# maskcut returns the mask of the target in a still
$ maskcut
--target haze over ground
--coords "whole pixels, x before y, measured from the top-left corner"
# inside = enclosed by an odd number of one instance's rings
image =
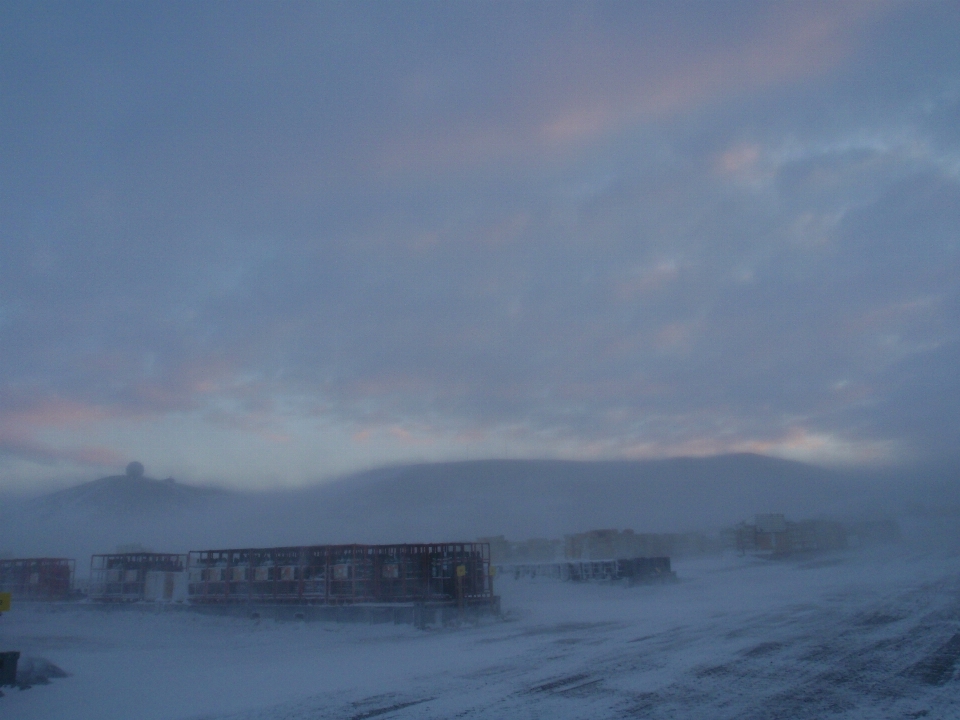
[[[765,512],[782,512],[792,519],[823,518],[842,522],[852,529],[860,522],[895,521],[915,538],[936,536],[937,547],[960,546],[960,489],[953,475],[855,475],[784,460],[752,455],[646,461],[479,461],[386,467],[303,488],[249,492],[196,488],[173,481],[142,477],[112,476],[31,499],[7,500],[0,508],[0,556],[64,556],[78,558],[80,577],[86,577],[88,556],[127,545],[169,553],[216,547],[263,547],[314,544],[389,543],[459,541],[504,534],[508,539],[551,538],[603,528],[631,529],[639,533],[697,532],[709,536],[712,549],[717,547],[719,531]]]
[[[141,460],[158,476],[236,488],[295,486],[357,470],[407,462],[496,458],[634,459],[749,451],[848,468],[955,466],[960,435],[960,8],[956,3],[521,3],[47,4],[6,2],[0,16],[0,491],[33,494],[114,473],[132,458]]]
[[[745,553],[671,554],[678,582],[630,586],[489,574],[505,614],[453,627],[368,626],[273,620],[243,603],[261,582],[224,578],[222,600],[239,600],[237,617],[202,613],[195,602],[107,604],[19,602],[0,622],[0,649],[18,649],[26,666],[57,665],[68,677],[0,699],[12,718],[211,720],[542,718],[706,717],[731,720],[960,718],[960,2],[904,1],[711,2],[9,2],[0,3],[0,557],[48,555],[75,558],[82,590],[90,554],[143,546],[160,552],[323,543],[453,542],[502,533],[513,541],[603,528],[711,532],[765,512],[846,522],[895,518],[902,541],[770,560]],[[285,565],[272,571],[274,591],[288,577],[321,576]],[[367,572],[338,562],[325,580]]]

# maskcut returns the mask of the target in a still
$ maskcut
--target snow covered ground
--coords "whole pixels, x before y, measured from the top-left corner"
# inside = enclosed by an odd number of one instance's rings
[[[408,626],[257,621],[180,612],[108,611],[20,606],[0,621],[0,646],[52,661],[71,675],[25,691],[9,690],[0,701],[0,715],[21,720],[206,719],[256,720],[404,718],[860,718],[960,718],[960,681],[954,675],[960,651],[960,554],[918,555],[901,546],[779,562],[729,556],[676,562],[677,584],[632,587],[498,578],[506,620],[474,626],[420,631]]]

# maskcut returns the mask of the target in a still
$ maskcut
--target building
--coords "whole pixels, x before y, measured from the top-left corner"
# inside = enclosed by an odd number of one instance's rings
[[[503,535],[478,538],[478,542],[490,544],[492,563],[503,563],[507,562],[516,563],[547,562],[555,561],[562,553],[562,541],[557,539],[535,538],[522,541],[509,541]]]
[[[25,558],[0,560],[0,592],[9,592],[15,600],[39,600],[43,601],[66,600],[72,594],[76,560],[63,558]]]
[[[191,551],[188,558],[188,597],[191,604],[222,604],[227,603],[345,605],[368,603],[443,603],[472,606],[495,602],[490,565],[490,546],[486,543],[444,543],[439,544],[367,545],[332,545]]]
[[[783,514],[757,514],[754,524],[742,523],[734,528],[733,539],[736,548],[739,552],[771,556],[781,556],[793,553],[825,551],[844,549],[848,546],[847,530],[841,523],[827,520],[804,520],[797,522],[788,521]]]
[[[182,601],[186,599],[186,555],[148,552],[131,552],[91,556],[91,582],[89,595],[92,600],[103,602]]]
[[[564,536],[563,556],[567,560],[598,560],[672,556],[698,554],[710,551],[714,546],[704,535],[697,533],[636,533],[630,529],[620,531],[613,529],[602,529]]]
[[[594,581],[625,582],[629,584],[660,582],[676,579],[676,574],[671,568],[671,561],[669,557],[639,557],[626,559],[587,560],[545,563],[522,563],[497,565],[497,573],[510,576],[517,580],[524,578],[547,578],[566,581],[579,582]]]

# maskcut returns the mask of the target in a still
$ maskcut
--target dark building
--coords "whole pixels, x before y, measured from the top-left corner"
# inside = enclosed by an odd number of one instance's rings
[[[494,602],[492,579],[490,572],[490,546],[486,543],[446,543],[440,544],[366,545],[339,545],[190,551],[188,563],[188,597],[191,604],[241,603],[262,604],[290,603],[295,604],[341,605],[365,603],[452,603],[475,605]]]
[[[69,598],[72,592],[75,567],[75,560],[62,558],[28,558],[24,559],[8,559],[0,560],[0,592],[9,592],[15,600],[63,600]]]

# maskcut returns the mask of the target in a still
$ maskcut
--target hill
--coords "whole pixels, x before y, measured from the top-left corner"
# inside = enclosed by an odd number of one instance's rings
[[[39,499],[35,504],[39,510],[49,512],[71,509],[93,510],[111,514],[141,514],[162,513],[192,507],[221,495],[224,491],[211,488],[201,488],[178,483],[172,478],[161,480],[140,476],[116,475],[102,478],[52,493]]]
[[[843,474],[801,463],[747,454],[648,461],[584,462],[541,460],[494,460],[393,466],[351,475],[301,489],[244,493],[197,488],[175,482],[127,475],[103,478],[0,510],[0,551],[9,554],[65,554],[82,560],[90,553],[112,551],[117,545],[136,543],[158,550],[179,551],[202,548],[324,543],[427,542],[503,534],[511,538],[550,537],[597,528],[631,528],[639,532],[714,530],[762,512],[784,512],[794,517],[862,515],[882,506],[876,487]]]

